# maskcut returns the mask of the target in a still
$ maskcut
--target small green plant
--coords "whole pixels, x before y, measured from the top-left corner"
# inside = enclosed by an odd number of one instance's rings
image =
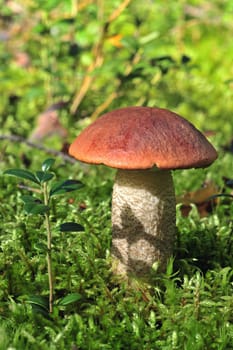
[[[55,196],[80,189],[83,185],[80,181],[68,179],[57,182],[51,182],[54,178],[54,173],[50,171],[56,160],[49,158],[43,162],[40,170],[33,173],[25,169],[10,169],[5,171],[4,174],[9,175],[32,182],[34,187],[22,186],[32,192],[39,193],[40,197],[39,198],[32,195],[23,195],[21,198],[24,203],[24,209],[27,214],[44,216],[44,224],[47,234],[47,244],[43,246],[46,253],[49,293],[49,300],[41,296],[34,296],[30,297],[29,301],[33,308],[40,311],[52,314],[53,313],[54,299],[54,284],[52,262],[52,232],[51,225],[50,206],[51,198]],[[71,222],[61,223],[58,227],[54,228],[61,232],[79,232],[84,230],[83,226],[77,223]],[[80,294],[76,293],[72,293],[57,301],[56,305],[61,306],[65,306],[80,299]]]

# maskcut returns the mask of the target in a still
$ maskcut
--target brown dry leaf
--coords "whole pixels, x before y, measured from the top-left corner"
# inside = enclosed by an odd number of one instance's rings
[[[218,200],[217,198],[212,199],[211,197],[215,195],[220,193],[218,187],[211,181],[206,181],[201,188],[195,191],[189,192],[184,194],[184,195],[177,197],[177,203],[181,203],[181,211],[182,215],[186,217],[188,216],[190,211],[191,211],[191,204],[195,204],[197,207],[200,217],[204,217],[210,215],[208,214],[212,212],[213,207],[217,204]]]
[[[24,68],[28,68],[30,66],[31,62],[29,55],[25,52],[17,52],[16,54],[15,52],[14,60],[15,64],[20,67]]]
[[[17,2],[12,0],[8,0],[7,2],[6,0],[6,6],[9,8],[12,13],[17,15],[21,14],[24,10],[23,6]]]
[[[111,45],[116,47],[118,48],[122,48],[123,46],[122,41],[121,43],[122,36],[121,34],[117,34],[115,35],[114,35],[110,37],[107,38],[106,41],[111,44]]]
[[[58,104],[54,104],[38,117],[37,121],[37,125],[30,137],[30,141],[40,141],[47,137],[51,136],[55,134],[59,135],[63,139],[67,137],[68,133],[68,132],[61,124],[59,120],[58,111],[61,108],[59,102]]]

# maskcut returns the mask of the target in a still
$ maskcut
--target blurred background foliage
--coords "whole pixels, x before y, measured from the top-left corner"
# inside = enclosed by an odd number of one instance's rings
[[[171,109],[181,114],[203,131],[211,130],[215,132],[221,131],[221,138],[228,139],[233,135],[233,67],[232,63],[233,51],[232,33],[233,29],[233,4],[231,0],[216,0],[212,1],[198,0],[156,1],[150,0],[122,0],[107,1],[101,0],[69,0],[65,1],[53,0],[42,1],[32,0],[0,0],[1,9],[0,18],[0,79],[1,83],[0,124],[1,129],[25,137],[30,135],[32,128],[36,126],[36,117],[45,110],[55,104],[59,104],[59,117],[64,127],[68,130],[70,141],[76,136],[79,129],[99,116],[111,109],[132,105],[158,106]]]

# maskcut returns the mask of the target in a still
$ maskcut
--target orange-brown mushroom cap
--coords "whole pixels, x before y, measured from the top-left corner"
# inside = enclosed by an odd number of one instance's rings
[[[103,164],[114,168],[125,169],[147,169],[155,166],[161,169],[196,168],[209,166],[217,157],[217,152],[201,132],[185,119],[174,113],[165,109],[145,107],[126,107],[109,112],[98,119],[84,130],[80,134],[71,145],[69,151],[70,155],[83,162],[95,164]]]

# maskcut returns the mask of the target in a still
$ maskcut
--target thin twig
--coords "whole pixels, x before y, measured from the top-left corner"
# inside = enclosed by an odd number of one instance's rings
[[[92,49],[94,60],[89,66],[80,87],[79,91],[75,95],[70,110],[72,114],[75,114],[80,104],[86,95],[89,90],[92,83],[94,79],[94,75],[93,73],[95,69],[101,67],[104,61],[104,57],[103,48],[106,37],[109,29],[109,25],[118,18],[131,1],[132,0],[124,0],[118,7],[117,9],[113,11],[102,28],[102,31],[100,35],[99,39]]]
[[[107,109],[114,99],[116,99],[120,94],[118,91],[122,90],[120,88],[123,82],[123,79],[118,79],[116,86],[116,91],[112,92],[104,102],[96,108],[96,110],[91,114],[90,118],[91,122],[95,121],[98,117],[101,114]],[[123,78],[127,78],[133,70],[133,68],[141,59],[141,55],[142,57],[140,50],[138,50],[134,55],[131,62],[126,66],[124,73],[122,77]]]
[[[72,157],[71,157],[63,152],[52,149],[44,146],[40,144],[34,143],[18,135],[14,135],[12,134],[10,135],[0,135],[0,140],[10,140],[8,141],[23,143],[30,147],[38,149],[43,151],[54,156],[56,156],[60,157],[64,160],[71,163],[75,163],[77,161]]]
[[[112,92],[104,102],[96,108],[94,112],[91,114],[90,119],[92,122],[96,120],[99,115],[103,113],[102,112],[108,108],[108,107],[117,96],[117,92],[113,91],[115,92]]]
[[[47,268],[48,272],[49,288],[49,312],[52,313],[53,311],[53,295],[54,289],[53,280],[52,261],[52,234],[50,224],[50,217],[48,212],[46,212],[45,215],[45,224],[47,232]],[[47,184],[46,181],[43,185],[44,201],[45,206],[49,206],[49,197]]]
[[[77,6],[77,10],[80,11],[82,10],[93,2],[92,0],[84,0],[86,1],[81,1],[79,4],[78,0],[76,5]]]
[[[112,12],[112,13],[109,17],[108,21],[109,23],[113,21],[120,16],[120,15],[129,4],[130,4],[131,0],[124,0],[118,7],[117,9]]]
[[[86,74],[82,82],[81,86],[74,99],[70,110],[72,114],[75,114],[78,108],[78,107],[87,93],[90,87],[92,82],[94,79],[94,74],[92,74],[95,69],[101,67],[102,64],[104,59],[102,50],[103,46],[104,38],[104,32],[103,32],[99,40],[93,49],[93,55],[95,59],[94,60],[89,66],[87,70]]]

